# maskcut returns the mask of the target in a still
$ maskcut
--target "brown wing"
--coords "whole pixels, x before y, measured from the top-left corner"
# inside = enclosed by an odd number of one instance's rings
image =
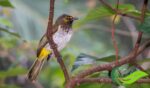
[[[43,47],[47,44],[48,44],[48,41],[46,35],[44,34],[41,39],[38,46],[37,51],[37,57],[38,57]]]
[[[48,40],[46,36],[46,34],[44,34],[41,39],[38,46],[37,51],[37,57],[38,57],[43,47],[47,44],[48,44]],[[54,27],[53,25],[53,31],[52,29],[53,33],[53,34],[56,33],[57,29],[58,31],[58,27],[59,25],[55,23]]]

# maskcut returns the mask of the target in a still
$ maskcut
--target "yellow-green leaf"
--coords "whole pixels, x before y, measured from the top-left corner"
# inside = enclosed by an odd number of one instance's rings
[[[13,25],[8,19],[0,17],[0,24],[1,24],[8,27],[12,28],[13,26]]]
[[[148,76],[148,74],[142,71],[138,70],[134,72],[127,76],[120,79],[121,82],[123,82],[123,84],[131,84],[135,82],[141,78]]]

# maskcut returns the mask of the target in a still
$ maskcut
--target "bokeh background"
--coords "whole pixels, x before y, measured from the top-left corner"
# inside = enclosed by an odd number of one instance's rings
[[[4,5],[4,4],[0,6],[0,88],[63,88],[64,83],[64,79],[63,74],[55,58],[51,59],[48,63],[46,63],[40,75],[39,74],[38,82],[32,85],[26,78],[26,74],[29,68],[35,59],[36,57],[36,51],[37,45],[41,37],[46,31],[48,18],[49,8],[49,0],[10,0],[11,4],[12,4],[13,8],[9,5]],[[70,74],[72,73],[71,69],[78,56],[87,54],[98,58],[115,55],[115,50],[112,43],[111,34],[111,28],[112,16],[106,17],[101,17],[99,18],[86,20],[83,22],[84,18],[88,17],[88,14],[92,13],[91,10],[103,5],[97,0],[56,0],[55,7],[55,19],[60,15],[65,13],[79,18],[80,20],[75,22],[73,27],[74,29],[74,34],[71,40],[64,50],[62,50],[61,53],[66,66]],[[116,23],[116,31],[115,35],[119,49],[119,56],[125,56],[131,51],[136,40],[138,22],[132,19],[124,17],[117,17]],[[120,0],[122,4],[127,3],[132,4],[137,10],[141,10],[141,0]],[[93,86],[88,84],[79,86],[79,88],[111,88],[107,85],[103,85],[97,84]],[[150,58],[150,52],[146,51],[144,52],[138,57],[139,59]],[[149,69],[149,61],[141,63],[145,69]],[[149,88],[149,85],[142,85],[136,84],[140,87],[137,88]],[[144,34],[143,41],[149,38],[149,34]],[[107,0],[109,3],[114,4],[116,3],[116,0]],[[91,59],[87,59],[84,63],[91,63]]]

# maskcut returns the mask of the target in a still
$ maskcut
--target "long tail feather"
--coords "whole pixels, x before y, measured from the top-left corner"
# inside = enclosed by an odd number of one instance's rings
[[[39,73],[40,72],[45,61],[45,59],[39,60],[40,59],[36,59],[36,60],[29,71],[28,75],[27,76],[29,80],[33,82],[34,81],[36,80]]]

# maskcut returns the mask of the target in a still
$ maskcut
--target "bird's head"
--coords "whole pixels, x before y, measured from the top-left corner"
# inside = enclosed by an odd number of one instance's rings
[[[77,20],[78,18],[65,14],[64,14],[59,17],[58,18],[56,21],[56,24],[58,24],[61,25],[59,24],[63,25],[67,25],[72,26],[73,21]]]

